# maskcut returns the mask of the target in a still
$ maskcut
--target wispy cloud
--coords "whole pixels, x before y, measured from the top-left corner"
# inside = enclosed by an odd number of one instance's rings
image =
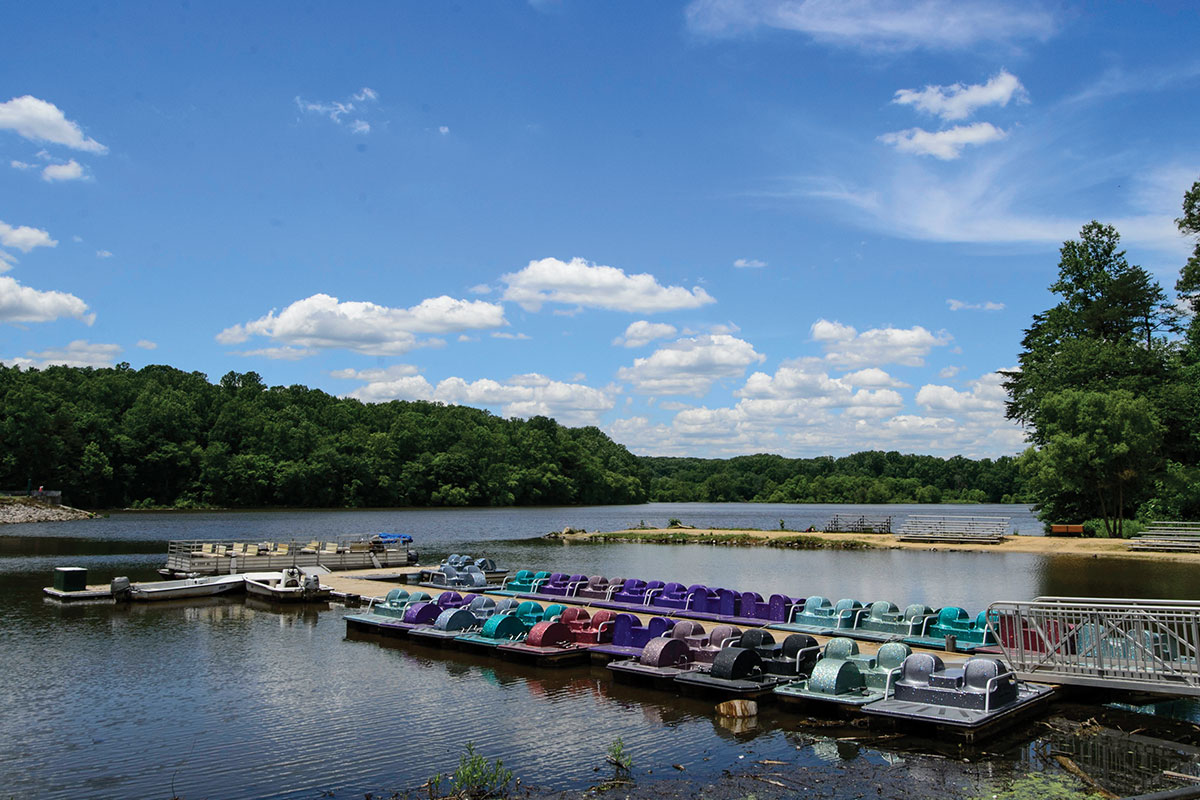
[[[314,114],[326,117],[339,126],[349,121],[348,127],[351,133],[365,135],[371,131],[371,124],[363,118],[371,105],[378,101],[378,93],[369,87],[365,87],[342,101],[309,101],[297,96],[293,99],[301,113]]]
[[[1054,15],[1033,4],[982,0],[921,0],[915,3],[899,0],[694,0],[685,11],[688,26],[695,33],[710,36],[737,36],[765,28],[790,31],[806,35],[816,41],[841,46],[874,50],[959,50],[985,43],[1009,44],[1026,40],[1045,41],[1055,33],[1058,25]]]
[[[766,262],[756,259],[738,258],[733,263],[734,268],[762,268],[768,266]]]
[[[1005,304],[991,301],[986,301],[982,303],[969,303],[954,299],[947,299],[947,305],[951,311],[969,310],[972,311],[999,311],[1005,309]]]

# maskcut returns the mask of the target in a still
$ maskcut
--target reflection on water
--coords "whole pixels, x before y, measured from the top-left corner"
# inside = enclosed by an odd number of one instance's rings
[[[540,671],[483,656],[346,634],[342,607],[280,605],[258,600],[213,598],[191,603],[57,605],[39,596],[55,565],[88,566],[90,583],[102,583],[119,574],[146,579],[163,562],[163,539],[250,536],[269,540],[389,529],[415,532],[422,551],[486,553],[504,564],[612,575],[636,575],[809,595],[983,607],[989,600],[1050,594],[1198,597],[1185,569],[1176,565],[1104,562],[1031,556],[900,551],[792,551],[632,544],[567,546],[536,537],[566,524],[592,529],[623,526],[666,513],[705,525],[704,514],[777,526],[780,506],[657,506],[587,509],[120,515],[70,528],[33,526],[40,553],[6,547],[0,557],[0,635],[9,712],[0,716],[0,755],[7,793],[20,797],[312,797],[329,790],[346,797],[418,786],[433,773],[452,771],[468,740],[489,758],[499,757],[528,783],[564,789],[593,782],[610,743],[620,736],[640,769],[660,771],[676,763],[700,778],[762,758],[817,767],[850,759],[902,759],[897,749],[836,740],[852,733],[806,729],[788,712],[768,707],[753,722],[715,718],[711,703],[613,683],[603,667]],[[786,506],[792,516],[826,513]],[[47,538],[86,537],[47,545]],[[1019,762],[1014,753],[996,769]],[[145,554],[122,553],[130,544]]]

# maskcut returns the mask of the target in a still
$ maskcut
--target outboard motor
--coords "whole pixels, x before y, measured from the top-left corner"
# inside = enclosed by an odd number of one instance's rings
[[[129,578],[123,576],[113,578],[110,584],[110,590],[115,601],[120,602],[125,602],[131,600],[131,583]]]

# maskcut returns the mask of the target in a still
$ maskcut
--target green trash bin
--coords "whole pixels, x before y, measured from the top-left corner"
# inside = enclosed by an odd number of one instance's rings
[[[55,568],[53,585],[56,590],[68,592],[81,591],[85,590],[87,585],[87,569],[76,567],[59,567]]]

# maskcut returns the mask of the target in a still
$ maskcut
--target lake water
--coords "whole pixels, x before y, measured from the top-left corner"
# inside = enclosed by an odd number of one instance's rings
[[[564,545],[540,537],[565,526],[595,530],[664,524],[671,516],[698,527],[788,528],[820,527],[831,514],[1000,513],[1011,516],[1016,529],[1033,533],[1039,526],[1024,506],[865,507],[740,504],[651,504],[641,506],[579,508],[115,514],[95,521],[14,526],[0,529],[0,664],[7,703],[0,721],[0,795],[43,798],[218,797],[352,797],[411,789],[438,772],[451,772],[468,740],[490,758],[499,758],[527,783],[558,790],[596,782],[608,745],[620,736],[642,774],[682,765],[691,777],[715,775],[748,759],[777,759],[804,765],[836,764],[845,748],[818,745],[787,711],[766,710],[753,728],[734,732],[717,723],[710,703],[613,684],[603,667],[537,671],[483,657],[347,637],[342,607],[290,609],[244,600],[141,606],[59,605],[39,595],[56,565],[87,566],[92,584],[120,575],[149,580],[164,560],[167,539],[307,540],[379,531],[411,532],[426,564],[454,551],[490,556],[504,566],[668,579],[809,595],[961,606],[977,612],[992,600],[1063,594],[1200,599],[1200,586],[1185,566],[1072,558],[912,551],[777,551],[773,549],[621,544]],[[854,758],[895,759],[887,752],[854,748]]]

